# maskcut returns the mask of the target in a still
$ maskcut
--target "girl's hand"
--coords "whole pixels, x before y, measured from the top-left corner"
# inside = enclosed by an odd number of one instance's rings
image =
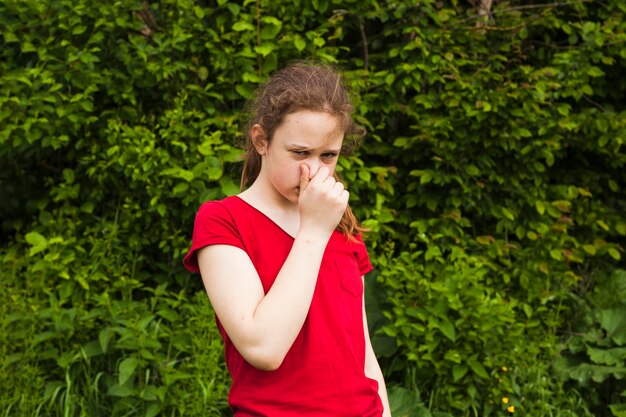
[[[310,169],[307,164],[301,164],[301,170],[300,185],[298,203],[300,214],[300,230],[308,228],[330,234],[333,232],[339,223],[346,209],[348,203],[349,195],[348,191],[344,189],[343,184],[337,181],[330,175],[330,171],[325,167],[321,167],[313,178],[309,179]]]

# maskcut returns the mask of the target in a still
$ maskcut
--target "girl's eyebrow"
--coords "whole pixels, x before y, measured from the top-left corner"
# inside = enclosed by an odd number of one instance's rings
[[[293,149],[304,150],[308,150],[313,149],[310,147],[305,145],[294,143],[290,143],[292,144],[288,144],[288,147]],[[334,149],[330,148],[323,151],[326,152],[331,152],[338,153],[342,150],[340,149]]]

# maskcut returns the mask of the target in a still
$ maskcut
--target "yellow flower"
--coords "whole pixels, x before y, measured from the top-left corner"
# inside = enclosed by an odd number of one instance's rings
[[[502,366],[501,370],[504,372],[507,372],[508,370],[509,369],[505,366]]]
[[[515,412],[515,408],[514,405],[510,405],[512,406],[507,407],[507,411],[510,413],[514,413]]]
[[[504,404],[508,404],[509,402],[509,398],[507,397],[502,397],[502,401]]]

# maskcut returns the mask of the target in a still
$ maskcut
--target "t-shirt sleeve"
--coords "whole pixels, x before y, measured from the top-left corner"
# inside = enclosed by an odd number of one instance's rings
[[[359,267],[361,275],[364,275],[369,272],[373,270],[366,246],[363,241],[361,235],[356,235],[357,240],[354,244],[355,248],[355,254]]]
[[[234,246],[245,250],[241,237],[228,210],[218,201],[204,203],[199,209],[195,217],[191,248],[185,256],[183,260],[183,264],[189,271],[199,273],[199,268],[197,257],[197,251],[206,246],[217,244],[222,244]]]

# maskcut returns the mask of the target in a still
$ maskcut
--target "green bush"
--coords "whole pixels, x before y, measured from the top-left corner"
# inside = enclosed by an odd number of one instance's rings
[[[300,0],[292,3],[171,0],[125,2],[5,0],[0,3],[0,196],[1,238],[0,403],[5,415],[226,415],[227,376],[222,359],[222,347],[200,279],[181,268],[198,204],[239,192],[240,112],[255,86],[277,68],[294,59],[310,58],[340,65],[353,90],[357,120],[369,129],[368,141],[355,155],[340,160],[356,214],[370,230],[367,241],[376,270],[367,280],[371,334],[385,372],[395,415],[441,415],[624,416],[624,352],[623,299],[625,215],[626,77],[625,7],[621,2],[495,3],[485,18],[478,15],[478,2]]]

